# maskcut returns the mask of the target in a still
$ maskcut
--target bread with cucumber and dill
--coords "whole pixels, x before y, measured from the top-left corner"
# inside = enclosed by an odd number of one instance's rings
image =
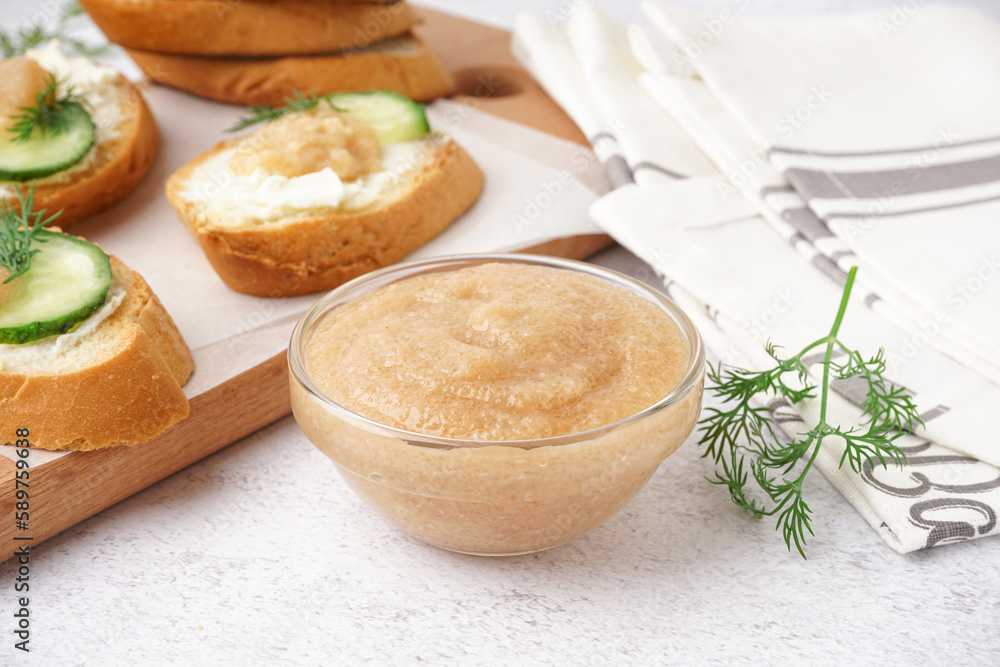
[[[91,242],[41,226],[52,220],[34,207],[31,187],[16,209],[8,199],[0,200],[0,410],[5,424],[30,428],[33,447],[51,450],[89,450],[145,443],[188,415],[189,405],[182,388],[193,371],[193,359],[177,327],[141,276]],[[0,443],[12,444],[13,432],[8,429]]]
[[[261,296],[289,296],[331,289],[357,276],[398,261],[437,235],[472,205],[483,187],[484,175],[470,156],[446,134],[431,130],[422,107],[394,93],[372,92],[320,96],[298,96],[281,108],[257,107],[236,129],[267,123],[253,134],[225,141],[186,165],[167,180],[167,197],[223,281],[235,291]]]
[[[17,193],[23,194],[29,180],[35,182],[34,199],[40,209],[63,211],[58,223],[63,229],[115,204],[135,189],[152,164],[158,144],[158,133],[154,120],[139,91],[115,70],[84,58],[65,56],[58,41],[54,40],[43,47],[29,50],[22,56],[0,60],[0,198],[7,198],[17,207]]]

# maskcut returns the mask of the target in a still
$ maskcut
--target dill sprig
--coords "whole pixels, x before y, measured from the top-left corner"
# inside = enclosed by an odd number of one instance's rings
[[[44,238],[36,237],[38,231],[58,217],[62,210],[43,220],[45,210],[34,212],[34,181],[24,196],[18,189],[19,208],[15,208],[7,197],[0,200],[0,266],[12,272],[3,283],[5,284],[24,274],[30,267],[31,257],[39,251],[31,247],[33,242],[45,242]]]
[[[709,368],[710,391],[723,401],[723,409],[709,407],[700,423],[701,444],[706,445],[705,457],[711,456],[719,468],[711,482],[728,488],[733,503],[759,517],[777,516],[776,528],[781,530],[789,551],[793,544],[804,559],[805,534],[814,535],[811,524],[811,510],[803,497],[803,483],[826,439],[835,438],[845,446],[839,465],[849,464],[856,474],[866,462],[902,465],[906,456],[893,441],[922,423],[910,393],[883,378],[886,366],[882,350],[868,359],[837,339],[857,271],[856,267],[849,272],[837,316],[828,335],[812,343],[793,356],[782,359],[778,347],[769,342],[766,349],[776,365],[759,373],[720,365]],[[816,426],[784,443],[778,436],[772,422],[774,408],[761,405],[756,399],[762,395],[778,396],[793,404],[816,397],[818,389],[820,412]],[[867,386],[861,423],[847,428],[829,423],[827,411],[831,380],[843,380],[859,377]],[[816,348],[824,348],[822,383],[817,387],[811,383],[803,359]],[[768,499],[762,502],[749,496],[748,483],[750,476]],[[834,361],[835,351],[839,359],[846,354],[846,362]]]
[[[45,88],[36,95],[34,106],[20,108],[21,113],[11,117],[15,121],[8,130],[15,135],[12,141],[25,142],[35,136],[42,137],[58,135],[69,128],[72,124],[73,114],[66,113],[68,109],[75,108],[82,110],[82,100],[70,89],[61,97],[56,95],[57,81],[54,75],[50,75]]]
[[[53,39],[58,39],[73,51],[83,56],[94,57],[104,54],[110,49],[108,44],[93,45],[74,38],[69,34],[75,27],[75,20],[85,15],[82,8],[76,0],[66,4],[59,15],[55,26],[47,27],[41,22],[35,22],[16,30],[0,30],[0,54],[4,58],[8,58],[23,55],[28,49],[35,48]]]
[[[289,113],[309,110],[317,106],[324,100],[335,110],[339,110],[330,100],[330,95],[317,96],[314,90],[307,95],[298,90],[293,90],[293,97],[284,97],[285,106],[275,107],[263,105],[255,105],[250,107],[248,115],[241,119],[231,127],[227,129],[228,133],[241,130],[259,123],[269,122],[277,119]]]

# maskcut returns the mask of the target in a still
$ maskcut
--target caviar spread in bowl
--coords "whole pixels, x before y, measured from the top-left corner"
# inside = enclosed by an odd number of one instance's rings
[[[356,279],[323,297],[297,324],[289,350],[293,414],[305,434],[334,463],[353,490],[399,528],[436,546],[465,553],[500,556],[527,553],[559,545],[598,525],[622,508],[692,431],[700,411],[705,359],[700,336],[684,314],[662,294],[621,274],[582,262],[524,255],[483,255],[436,259],[397,265]]]

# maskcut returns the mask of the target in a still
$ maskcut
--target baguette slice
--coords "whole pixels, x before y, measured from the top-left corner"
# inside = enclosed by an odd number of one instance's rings
[[[89,450],[146,442],[189,414],[189,404],[181,388],[194,370],[191,355],[175,324],[141,276],[112,256],[112,290],[123,289],[126,295],[117,309],[79,342],[56,355],[10,354],[0,346],[0,413],[6,426],[3,443],[12,444],[13,428],[30,428],[32,447],[51,450]]]
[[[98,138],[91,150],[93,154],[66,170],[35,181],[35,210],[47,210],[50,214],[62,210],[57,222],[61,228],[66,228],[116,204],[135,189],[151,167],[158,147],[159,137],[155,121],[139,90],[123,76],[118,75],[109,96],[119,118],[114,136],[102,138],[100,124]],[[15,187],[26,193],[30,183],[17,183],[0,181],[0,197],[7,197],[16,210],[19,205],[16,199]]]
[[[381,41],[361,50],[332,54],[267,58],[221,58],[175,55],[128,49],[128,54],[150,79],[203,97],[233,104],[280,106],[297,90],[323,94],[364,90],[385,90],[399,93],[415,101],[427,101],[450,94],[455,86],[451,75],[421,40],[410,34]]]
[[[380,40],[405,33],[418,21],[411,7],[403,1],[388,5],[290,0],[279,2],[234,2],[230,0],[82,0],[81,5],[111,42],[130,48],[164,53],[202,55],[282,55],[335,52],[359,48]]]
[[[394,263],[433,238],[473,204],[481,191],[485,177],[472,159],[458,144],[443,134],[433,133],[425,139],[420,158],[377,203],[351,211],[320,209],[262,224],[234,224],[207,216],[207,199],[202,193],[210,192],[220,172],[220,159],[243,139],[227,140],[188,164],[167,180],[167,197],[223,281],[234,290],[252,295],[272,297],[289,296],[328,290],[372,270]]]

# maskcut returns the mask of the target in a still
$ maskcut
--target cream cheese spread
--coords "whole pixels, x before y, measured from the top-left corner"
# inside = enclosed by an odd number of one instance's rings
[[[436,144],[435,135],[422,140],[381,145],[382,170],[364,175],[346,183],[330,168],[290,178],[271,174],[259,168],[247,176],[235,176],[227,166],[235,148],[221,151],[204,162],[187,183],[183,196],[190,201],[202,204],[201,213],[211,224],[219,226],[239,226],[268,223],[306,212],[324,209],[352,211],[362,209],[378,202],[412,170],[431,155]]]
[[[115,312],[123,301],[126,295],[125,289],[113,283],[106,297],[104,305],[70,332],[19,345],[0,345],[0,370],[13,370],[19,367],[29,367],[35,372],[45,372],[63,366],[65,355],[74,351],[87,341],[103,322]]]

